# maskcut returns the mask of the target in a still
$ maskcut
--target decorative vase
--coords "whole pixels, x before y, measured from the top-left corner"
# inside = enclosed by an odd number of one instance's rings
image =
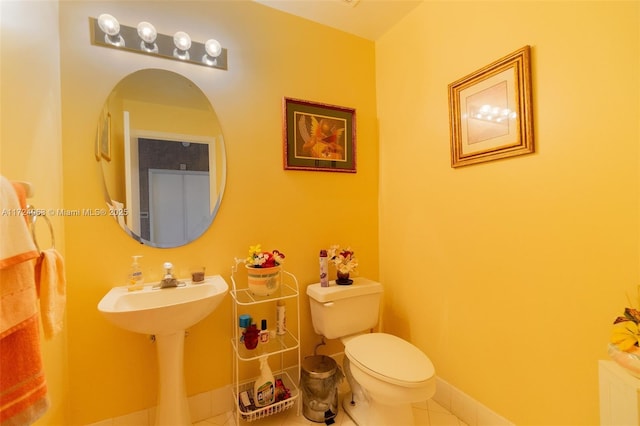
[[[608,347],[608,354],[612,360],[625,369],[628,373],[637,378],[640,378],[640,348],[635,347],[629,352],[622,351],[614,344],[610,343]]]
[[[264,268],[253,267],[245,264],[248,275],[248,287],[252,294],[259,296],[267,296],[273,293],[279,289],[281,270],[281,266],[277,266]]]
[[[340,272],[338,269],[337,274],[336,284],[341,285],[349,285],[353,283],[353,280],[349,278],[349,272]]]

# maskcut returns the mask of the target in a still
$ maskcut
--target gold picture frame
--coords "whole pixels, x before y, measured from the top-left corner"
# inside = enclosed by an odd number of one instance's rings
[[[516,51],[448,85],[451,147],[451,167],[455,168],[473,164],[531,153],[535,152],[533,126],[530,46],[524,46]]]

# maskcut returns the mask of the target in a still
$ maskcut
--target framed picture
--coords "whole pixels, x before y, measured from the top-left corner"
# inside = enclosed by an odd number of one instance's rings
[[[101,159],[101,157],[100,150],[101,140],[102,126],[99,124],[100,125],[96,126],[96,131],[94,145],[94,151],[95,159],[98,163]],[[99,123],[102,123],[102,118],[99,118]]]
[[[530,47],[526,46],[449,85],[449,108],[451,143],[451,164],[453,168],[525,154],[534,153],[534,142],[532,108],[532,96],[530,62]]]
[[[284,168],[292,170],[306,170],[356,173],[356,132],[355,109],[288,98],[284,98],[283,107]]]
[[[100,155],[107,161],[111,161],[111,114],[107,113],[104,118],[99,142],[100,151]]]

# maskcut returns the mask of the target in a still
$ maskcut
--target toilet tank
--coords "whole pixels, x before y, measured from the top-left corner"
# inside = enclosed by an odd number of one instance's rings
[[[321,287],[320,283],[307,286],[307,295],[309,296],[312,321],[315,332],[329,339],[339,338],[366,331],[372,328],[378,323],[380,303],[382,292],[382,284],[362,277],[353,278],[353,285],[336,285],[333,281],[329,287]]]

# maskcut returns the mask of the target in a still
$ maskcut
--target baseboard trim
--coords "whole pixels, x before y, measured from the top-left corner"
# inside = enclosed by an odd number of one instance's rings
[[[436,393],[432,399],[469,426],[515,426],[515,424],[496,413],[437,376]],[[215,389],[188,397],[188,400],[192,423],[194,423],[227,413],[235,409],[235,403],[232,396],[232,384],[221,388]],[[135,424],[153,426],[155,421],[155,407],[143,410],[114,418],[101,421],[87,426],[111,426]]]
[[[515,426],[515,424],[506,419],[442,379],[437,376],[436,393],[432,399],[469,426]]]
[[[188,401],[191,419],[191,422],[194,423],[214,417],[234,410],[234,403],[232,395],[232,386],[230,385],[224,387],[205,392],[188,397]],[[109,426],[130,425],[153,426],[155,423],[155,407],[143,410],[121,416],[100,421],[86,426]]]

